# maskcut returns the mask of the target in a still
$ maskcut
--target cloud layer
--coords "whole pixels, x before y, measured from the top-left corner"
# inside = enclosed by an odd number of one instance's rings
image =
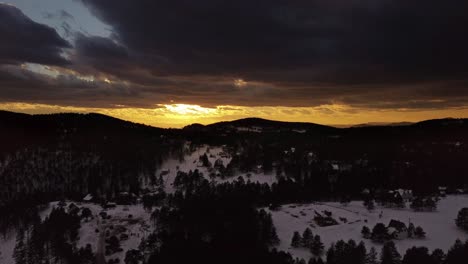
[[[215,0],[181,1],[79,0],[97,17],[112,28],[112,35],[108,38],[75,32],[72,45],[60,37],[53,28],[33,22],[15,7],[0,4],[0,36],[7,41],[0,42],[0,101],[19,101],[79,106],[106,107],[130,106],[148,108],[173,102],[195,104],[211,107],[220,105],[261,106],[286,106],[301,107],[340,104],[363,109],[438,109],[468,107],[468,1],[403,0],[256,0],[219,1]],[[47,65],[57,72],[59,76],[49,76],[18,66],[25,63]]]
[[[65,65],[69,63],[62,55],[63,49],[72,47],[69,43],[60,37],[55,30],[45,25],[39,24],[33,21],[22,13],[20,10],[13,6],[0,3],[0,35],[2,40],[0,42],[0,64],[16,64],[26,62],[38,63],[52,65]]]

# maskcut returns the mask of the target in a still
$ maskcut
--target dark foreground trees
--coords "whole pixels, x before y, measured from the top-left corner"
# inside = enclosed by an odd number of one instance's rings
[[[257,210],[248,196],[243,195],[231,184],[212,186],[206,180],[194,185],[190,184],[194,188],[188,188],[169,197],[169,207],[164,207],[154,213],[154,217],[158,225],[153,236],[156,244],[161,246],[154,248],[145,248],[151,253],[147,263],[275,263],[292,263],[292,259],[283,256],[279,253],[271,252],[270,247],[278,242],[276,231],[270,214],[263,210]]]
[[[15,260],[16,264],[55,263],[84,264],[90,264],[94,263],[94,256],[90,244],[83,248],[77,248],[76,243],[78,239],[78,231],[80,227],[81,216],[76,213],[76,210],[71,210],[60,206],[53,209],[49,216],[43,222],[38,216],[30,228],[22,229],[18,230],[17,235],[16,244],[13,256]]]
[[[466,230],[464,231],[468,231],[468,208],[462,208],[459,212],[456,219],[456,225],[460,228]]]

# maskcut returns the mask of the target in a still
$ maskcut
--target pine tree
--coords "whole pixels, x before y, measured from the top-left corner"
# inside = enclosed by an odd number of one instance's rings
[[[373,211],[375,209],[375,205],[373,200],[369,199],[368,199],[364,201],[364,206],[368,209],[366,210]]]
[[[92,251],[91,245],[87,243],[86,247],[78,249],[77,256],[75,256],[79,259],[79,263],[82,264],[90,264],[94,263],[95,257]]]
[[[369,239],[371,237],[371,233],[370,229],[366,226],[363,226],[361,233],[362,235],[365,239]]]
[[[16,264],[26,264],[27,262],[26,251],[25,238],[24,234],[24,230],[20,229],[17,234],[16,239],[16,243],[13,254],[14,259]]]
[[[28,245],[28,261],[32,262],[33,263],[41,263],[45,256],[44,243],[44,235],[45,237],[44,231],[45,231],[41,222],[40,218],[38,217],[33,224],[32,229],[30,233]]]
[[[89,208],[85,207],[83,209],[82,207],[81,213],[81,217],[86,219],[86,221],[88,221],[90,217],[91,219],[92,217],[92,212]]]
[[[366,259],[367,255],[367,250],[365,246],[364,242],[361,241],[355,248],[353,251],[352,256],[354,263],[363,264],[365,264]]]
[[[313,257],[309,259],[308,264],[324,264],[323,260],[321,258],[317,258]]]
[[[457,239],[452,247],[448,250],[446,258],[444,262],[446,264],[462,264],[466,263],[466,259],[468,258],[468,254],[465,250],[464,245],[459,239]],[[466,243],[466,247],[468,248],[468,243]]]
[[[456,223],[456,225],[460,228],[465,230],[468,231],[468,208],[462,208],[459,212],[457,216]]]
[[[379,242],[383,242],[388,239],[388,233],[387,228],[383,223],[379,223],[375,225],[372,231],[372,236],[371,234],[372,240]]]
[[[270,229],[269,236],[270,234],[269,239],[270,239],[269,242],[271,245],[275,245],[279,243],[280,241],[280,240],[277,234],[276,227],[272,224],[271,228]]]
[[[440,264],[444,263],[446,256],[444,252],[440,249],[435,249],[432,253],[431,255],[432,263],[436,264]]]
[[[426,237],[426,234],[422,227],[418,226],[417,228],[416,226],[415,232],[416,233],[414,233],[416,237],[421,239]]]
[[[376,249],[373,247],[372,246],[369,252],[366,256],[366,259],[365,264],[378,264],[378,257]]]
[[[326,256],[326,263],[329,264],[335,264],[336,262],[336,253],[335,246],[333,243],[327,251]]]
[[[349,205],[351,201],[352,200],[348,197],[350,196],[343,196],[340,200],[341,205],[345,206],[345,207]]]
[[[393,201],[396,207],[399,208],[405,208],[406,206],[405,202],[401,196],[402,195],[397,195],[394,199]]]
[[[432,260],[426,247],[413,247],[407,250],[402,262],[404,264],[414,264],[427,263],[431,263]]]
[[[415,227],[413,223],[409,223],[407,231],[408,238],[410,238],[414,237],[415,233]]]
[[[302,237],[301,236],[299,233],[300,232],[295,231],[292,238],[291,245],[293,248],[297,248],[301,246]]]
[[[313,239],[312,244],[310,248],[311,251],[313,255],[320,256],[323,252],[324,248],[324,244],[323,244],[319,235],[315,235]]]
[[[124,258],[126,264],[136,264],[140,263],[141,258],[142,260],[142,255],[140,251],[139,250],[131,249],[132,250],[128,250],[125,256],[125,260]]]
[[[381,264],[400,264],[401,262],[401,256],[398,252],[393,241],[388,241],[383,247],[381,253]]]
[[[428,197],[430,198],[425,199],[424,204],[425,209],[431,211],[435,211],[437,208],[437,201],[431,197]]]
[[[302,246],[305,247],[309,248],[312,243],[313,239],[313,235],[311,230],[310,228],[306,228],[303,233],[302,238]]]

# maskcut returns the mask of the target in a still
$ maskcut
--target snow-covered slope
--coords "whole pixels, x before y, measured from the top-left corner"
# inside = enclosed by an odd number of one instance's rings
[[[100,254],[106,260],[119,258],[121,263],[123,263],[126,252],[131,249],[138,249],[141,239],[148,236],[153,230],[150,218],[151,212],[145,211],[142,205],[117,205],[113,208],[103,209],[100,205],[92,203],[74,203],[80,207],[85,207],[90,209],[93,217],[88,220],[82,220],[77,243],[77,248],[84,247],[88,244],[90,244],[94,253]],[[0,264],[14,264],[13,253],[15,245],[15,233],[4,238],[0,238]],[[122,251],[107,255],[105,253],[105,239],[113,235],[117,236],[120,240]],[[39,214],[43,220],[49,215],[53,208],[57,206],[59,202],[51,202],[47,208]],[[100,215],[103,211],[108,217],[104,220]],[[128,235],[128,239],[120,239],[122,234]],[[66,202],[67,207],[71,202]]]
[[[223,161],[223,165],[226,166],[231,162],[232,158],[223,147],[203,145],[197,148],[192,152],[186,155],[183,160],[179,160],[173,158],[165,160],[157,172],[157,175],[163,175],[163,178],[166,192],[171,193],[175,192],[173,185],[174,180],[178,171],[186,172],[198,170],[206,179],[211,180],[209,177],[210,172],[208,167],[201,166],[199,160],[200,156],[206,154],[210,163],[214,166],[215,161],[219,159]],[[231,182],[237,179],[238,177],[242,177],[246,181],[250,180],[252,182],[266,183],[270,185],[274,182],[276,182],[276,176],[262,173],[251,172],[247,173],[238,174],[228,178],[223,178],[217,177],[213,180],[220,183],[225,182]]]
[[[337,203],[303,204],[283,205],[280,210],[275,211],[271,211],[274,223],[277,229],[278,235],[281,241],[277,248],[289,252],[297,257],[307,259],[312,257],[308,250],[291,248],[290,245],[294,230],[301,233],[308,227],[310,227],[314,235],[320,235],[326,249],[335,241],[352,239],[357,242],[364,241],[368,249],[373,246],[379,249],[382,245],[363,238],[361,234],[361,229],[365,225],[371,228],[377,223],[383,223],[386,225],[393,219],[401,221],[407,224],[410,220],[414,225],[423,227],[426,232],[426,239],[409,239],[395,240],[396,246],[403,255],[409,247],[416,246],[423,246],[433,249],[439,248],[445,251],[451,247],[457,238],[464,240],[468,239],[468,233],[461,230],[455,225],[455,219],[459,210],[464,207],[468,207],[468,196],[449,196],[441,200],[437,212],[415,212],[409,208],[405,209],[377,208],[374,211],[370,212],[364,207],[362,201],[351,202],[347,207]],[[339,225],[324,227],[318,227],[313,220],[314,215],[314,210],[320,212],[324,210],[330,211],[335,219],[339,221]],[[347,223],[338,220],[341,216],[347,219]],[[378,217],[382,212],[382,218]]]
[[[0,263],[3,264],[14,264],[15,262],[13,258],[13,253],[15,245],[16,237],[16,232],[11,232],[5,236],[1,236],[0,239]]]

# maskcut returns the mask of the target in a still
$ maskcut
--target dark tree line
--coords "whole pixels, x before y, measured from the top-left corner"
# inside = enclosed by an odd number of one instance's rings
[[[205,263],[258,263],[270,258],[269,247],[277,243],[278,239],[271,215],[264,210],[257,210],[249,196],[244,196],[248,188],[236,188],[235,184],[212,185],[205,179],[192,187],[168,196],[168,206],[164,206],[153,213],[152,218],[156,225],[156,232],[149,238],[152,242],[144,241],[142,251],[149,254],[148,263],[184,263],[188,262]],[[128,258],[133,258],[129,254]]]
[[[321,238],[318,234],[314,236],[310,228],[306,228],[302,234],[302,236],[298,231],[294,232],[291,243],[292,248],[300,248],[300,247],[309,249],[312,254],[316,256],[321,256],[323,252],[324,248],[324,244],[322,243]]]
[[[32,225],[24,229],[18,229],[17,234],[16,243],[13,256],[15,260],[16,264],[59,263],[82,264],[90,264],[94,263],[95,258],[90,245],[88,245],[84,248],[77,248],[76,243],[79,238],[78,233],[82,217],[78,208],[72,204],[67,208],[60,206],[53,209],[48,217],[42,221],[37,214]]]

